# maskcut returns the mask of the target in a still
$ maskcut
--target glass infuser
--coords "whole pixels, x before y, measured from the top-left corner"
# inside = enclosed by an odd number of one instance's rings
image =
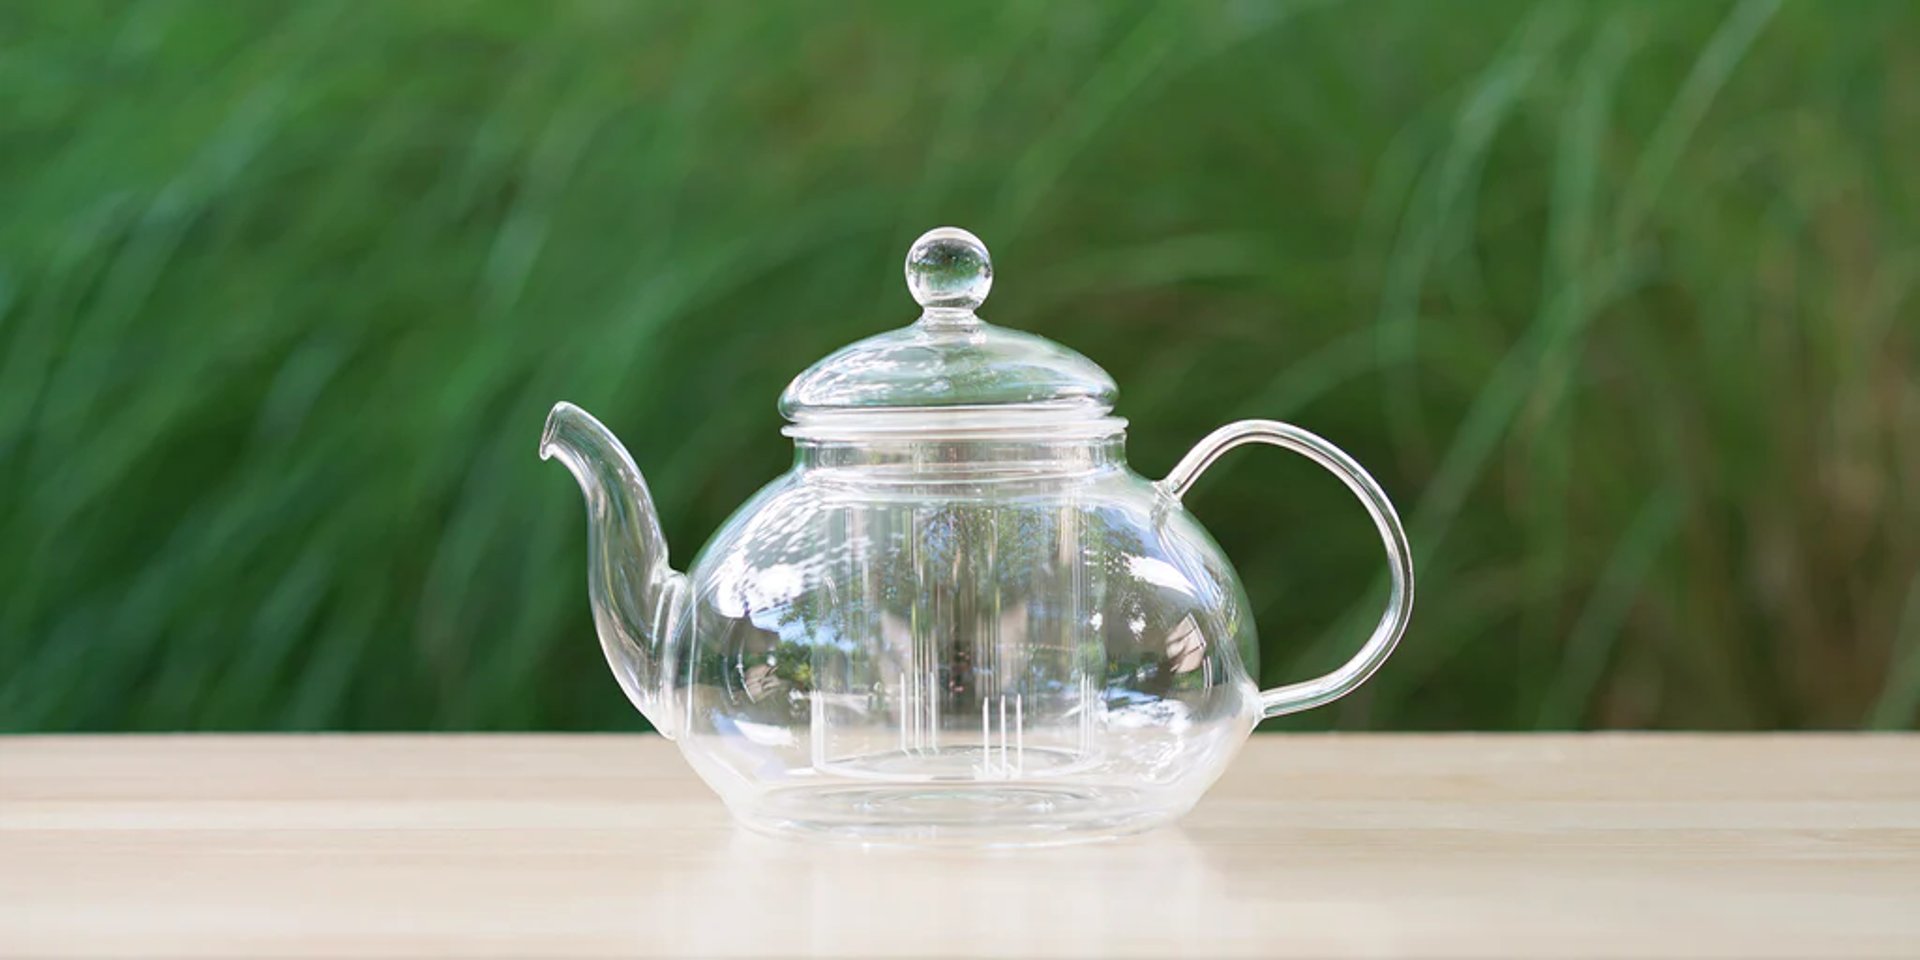
[[[1411,614],[1413,573],[1404,533],[1386,494],[1356,462],[1325,440],[1292,425],[1258,419],[1229,424],[1205,438],[1161,481],[1128,469],[1114,381],[1087,358],[1047,339],[985,323],[976,313],[993,283],[988,250],[967,231],[942,227],[919,238],[906,257],[907,284],[923,311],[915,324],[846,346],[797,376],[779,401],[795,451],[794,465],[739,508],[683,574],[673,570],[644,479],[614,435],[580,408],[561,402],[550,412],[539,451],[570,469],[588,501],[591,603],[604,652],[626,694],[744,823],[763,830],[877,841],[1041,843],[1114,836],[1176,819],[1201,797],[1260,720],[1322,705],[1356,688],[1390,655]],[[1354,658],[1327,676],[1262,692],[1250,677],[1257,650],[1246,595],[1222,551],[1180,501],[1197,477],[1224,452],[1253,441],[1301,452],[1339,477],[1371,514],[1390,559],[1388,609]]]

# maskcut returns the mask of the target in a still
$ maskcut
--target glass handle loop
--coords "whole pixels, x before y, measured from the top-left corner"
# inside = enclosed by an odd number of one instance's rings
[[[1406,628],[1413,605],[1413,570],[1409,544],[1395,509],[1374,479],[1351,457],[1321,437],[1289,424],[1268,420],[1243,420],[1223,426],[1201,440],[1158,485],[1176,499],[1181,498],[1208,467],[1226,452],[1246,443],[1265,443],[1302,454],[1337,476],[1360,500],[1375,523],[1389,558],[1391,582],[1387,607],[1364,646],[1341,667],[1325,675],[1261,692],[1262,718],[1271,718],[1306,710],[1337,700],[1365,682],[1388,659]]]

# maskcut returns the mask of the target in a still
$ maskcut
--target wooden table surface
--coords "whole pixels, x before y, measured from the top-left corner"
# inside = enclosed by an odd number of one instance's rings
[[[1294,735],[1256,737],[1207,800],[1179,826],[1108,844],[1012,852],[873,850],[761,838],[735,828],[667,742],[636,736],[271,737],[0,737],[0,955],[794,956],[1542,955],[1920,955],[1920,736],[1466,736]]]

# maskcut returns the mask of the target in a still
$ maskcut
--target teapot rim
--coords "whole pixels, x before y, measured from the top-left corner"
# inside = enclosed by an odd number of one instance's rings
[[[1078,441],[1100,439],[1124,434],[1128,420],[1107,413],[1107,406],[1091,402],[1069,406],[1056,401],[1019,404],[986,404],[937,407],[900,407],[824,412],[797,417],[781,429],[783,434],[798,441],[842,442],[962,439],[1001,439]]]

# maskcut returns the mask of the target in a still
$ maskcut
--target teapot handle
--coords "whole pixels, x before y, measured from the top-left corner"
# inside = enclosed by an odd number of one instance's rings
[[[1388,555],[1391,581],[1387,608],[1363,647],[1343,666],[1320,677],[1263,691],[1261,697],[1263,720],[1317,707],[1341,698],[1367,680],[1392,653],[1408,622],[1413,604],[1413,570],[1407,538],[1392,504],[1373,478],[1351,457],[1321,437],[1290,424],[1267,420],[1245,420],[1225,425],[1201,440],[1157,485],[1178,501],[1214,461],[1234,447],[1253,442],[1265,443],[1303,454],[1338,477],[1362,502],[1377,527]]]

